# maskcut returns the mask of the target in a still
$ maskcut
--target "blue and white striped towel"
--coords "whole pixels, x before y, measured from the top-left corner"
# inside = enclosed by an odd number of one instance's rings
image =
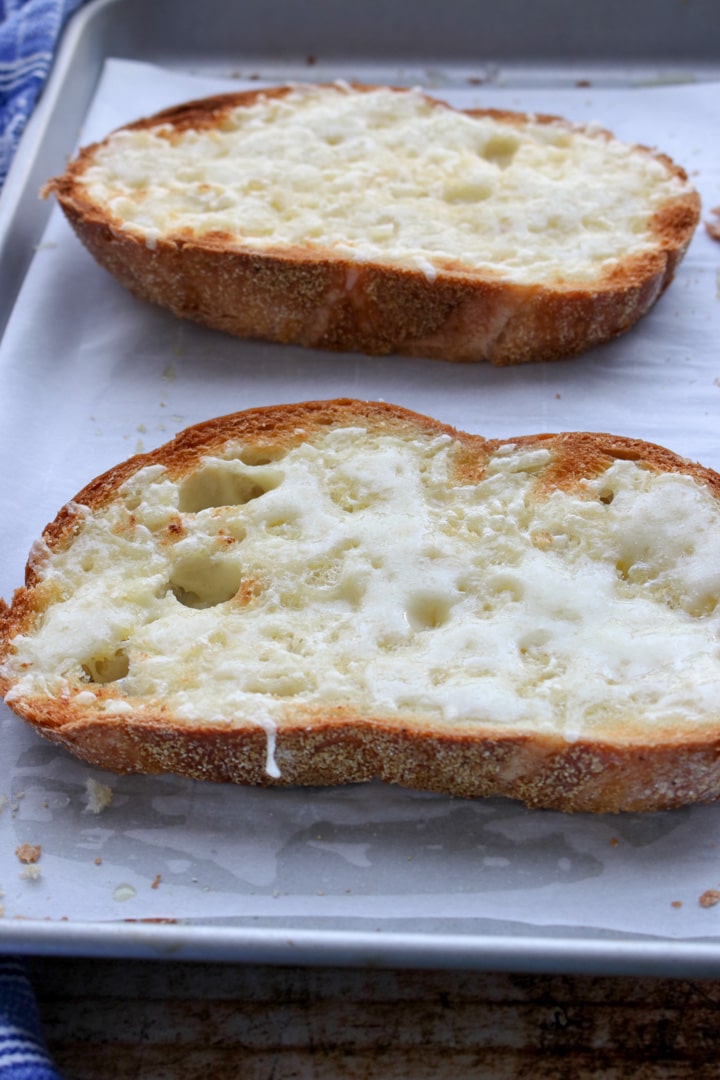
[[[45,1046],[34,992],[22,962],[12,958],[0,958],[0,1080],[61,1080],[60,1075],[55,1069]]]
[[[0,190],[3,184],[22,132],[46,81],[61,32],[68,17],[85,0],[0,0]],[[33,988],[21,960],[0,957],[0,1080],[61,1080],[46,1049]]]
[[[82,4],[85,0],[0,0],[0,189],[3,184],[19,139],[46,80],[61,32],[69,15]]]

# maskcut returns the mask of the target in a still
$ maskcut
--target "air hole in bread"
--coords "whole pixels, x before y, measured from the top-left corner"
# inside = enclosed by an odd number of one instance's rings
[[[631,566],[633,566],[633,561],[628,558],[619,558],[615,564],[615,569],[617,572],[617,577],[621,578],[627,582]]]
[[[520,653],[524,657],[536,660],[540,659],[547,660],[547,655],[544,651],[544,646],[546,646],[551,639],[552,635],[549,630],[538,628],[538,629],[526,634],[518,640],[517,646]]]
[[[199,553],[181,558],[174,567],[169,586],[175,597],[183,606],[195,609],[205,609],[231,600],[239,591],[242,579],[241,569],[237,562],[203,553]]]
[[[91,682],[98,684],[105,684],[118,681],[128,675],[129,669],[129,660],[126,652],[120,648],[113,652],[103,655],[98,655],[87,660],[82,666],[83,670]]]
[[[688,614],[696,618],[701,618],[713,615],[719,603],[719,597],[712,595],[704,595],[691,600],[683,605]]]
[[[599,217],[594,214],[586,214],[581,218],[583,228],[591,232],[607,232],[613,227],[613,223],[609,220]]]
[[[412,629],[416,631],[422,631],[439,628],[448,621],[452,606],[452,600],[445,595],[429,593],[418,593],[410,601],[407,607],[407,618]]]
[[[178,507],[181,512],[196,513],[209,508],[224,506],[243,505],[278,487],[282,480],[282,474],[271,471],[253,471],[252,475],[248,475],[242,466],[238,467],[236,463],[218,461],[207,465],[191,475],[182,483],[179,494]]]
[[[302,529],[298,524],[295,516],[285,513],[280,513],[271,517],[265,521],[265,528],[268,533],[290,540],[296,540],[301,538],[302,534]]]
[[[360,575],[348,574],[343,578],[338,587],[337,594],[338,599],[345,601],[351,608],[360,608],[367,590],[367,583]]]
[[[631,585],[644,585],[655,578],[655,572],[650,564],[642,562],[641,559],[618,558],[615,566],[618,576]]]
[[[305,569],[305,581],[312,588],[324,589],[334,587],[340,579],[343,564],[339,558],[330,555],[326,558],[308,562]]]
[[[229,544],[242,541],[247,537],[247,531],[245,527],[241,522],[226,518],[222,528],[218,529],[218,537],[221,543]]]
[[[602,448],[608,455],[617,460],[638,461],[643,457],[642,451],[638,449],[620,446],[606,446]]]
[[[488,582],[487,593],[490,598],[501,597],[507,600],[518,602],[524,598],[524,590],[522,582],[516,578],[506,574],[498,574]]]
[[[480,152],[480,156],[485,160],[503,169],[507,168],[512,162],[519,147],[519,140],[510,134],[499,134],[491,137],[485,144]]]
[[[279,460],[286,456],[287,451],[283,447],[261,446],[255,447],[246,447],[239,453],[238,458],[243,464],[254,467],[270,464]]]
[[[304,598],[298,591],[288,590],[283,590],[279,595],[280,602],[283,608],[290,610],[299,610],[303,608],[306,602]]]
[[[554,546],[554,537],[552,533],[547,530],[535,530],[530,533],[530,538],[531,542],[535,548],[541,551],[548,551]]]
[[[308,687],[307,681],[300,676],[290,675],[271,676],[263,677],[257,677],[247,682],[244,687],[246,692],[279,697],[292,697],[307,691]]]
[[[370,508],[375,500],[374,495],[371,491],[361,489],[359,484],[346,482],[336,486],[330,493],[331,500],[341,509],[347,513],[354,513]]]
[[[388,632],[379,636],[376,641],[377,648],[383,653],[393,653],[399,648],[406,644],[405,638],[400,634],[396,632]]]
[[[445,186],[444,195],[445,201],[450,204],[467,203],[476,203],[490,198],[494,190],[492,185],[487,179],[476,179],[449,183]]]

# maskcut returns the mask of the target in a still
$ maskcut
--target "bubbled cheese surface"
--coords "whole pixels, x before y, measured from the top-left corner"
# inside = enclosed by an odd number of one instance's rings
[[[84,512],[80,529],[66,552],[35,554],[41,585],[54,599],[33,634],[17,638],[4,670],[15,683],[7,700],[35,694],[64,694],[91,708],[120,712],[164,702],[180,721],[256,722],[271,730],[300,705],[318,711],[347,703],[359,713],[473,727],[479,723],[561,733],[571,741],[584,734],[671,725],[681,731],[717,722],[720,694],[720,508],[710,493],[686,475],[658,474],[623,459],[571,492],[538,489],[551,451],[507,445],[494,452],[479,482],[454,481],[452,439],[373,434],[360,428],[335,428],[291,449],[231,445],[180,482],[156,465],[135,473],[103,512]]]
[[[522,127],[490,117],[474,118],[427,101],[417,92],[394,93],[385,89],[360,94],[340,85],[333,88],[298,88],[281,98],[262,98],[252,106],[234,109],[216,127],[175,133],[168,126],[118,132],[96,151],[80,179],[92,199],[117,219],[121,227],[153,247],[159,238],[226,233],[243,249],[266,251],[287,245],[332,252],[360,263],[372,260],[422,270],[431,280],[442,267],[489,272],[509,281],[584,281],[600,277],[629,255],[641,253],[657,243],[649,224],[654,212],[668,199],[690,189],[655,158],[592,130],[531,121]]]

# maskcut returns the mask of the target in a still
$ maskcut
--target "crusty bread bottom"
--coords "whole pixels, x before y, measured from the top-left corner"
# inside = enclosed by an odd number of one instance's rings
[[[720,661],[719,648],[720,476],[662,448],[616,435],[578,433],[486,441],[391,405],[342,400],[250,410],[190,428],[160,450],[131,459],[90,483],[49,525],[27,564],[26,584],[0,614],[0,686],[9,705],[47,737],[94,764],[116,771],[173,772],[200,779],[246,783],[318,785],[380,780],[460,796],[510,795],[532,806],[574,811],[651,810],[716,799],[720,793]]]

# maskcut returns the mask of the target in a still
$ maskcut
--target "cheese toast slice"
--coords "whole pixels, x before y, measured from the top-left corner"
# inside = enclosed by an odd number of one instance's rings
[[[80,239],[99,262],[136,294],[184,317],[233,334],[325,349],[376,354],[400,353],[458,361],[488,360],[500,365],[573,356],[626,331],[649,310],[671,280],[699,221],[699,200],[682,169],[661,153],[622,142],[595,125],[581,126],[553,117],[490,110],[458,111],[415,90],[339,85],[300,85],[226,95],[188,103],[127,126],[85,150],[44,190],[54,193]]]
[[[208,780],[261,784],[327,785],[374,779],[460,796],[506,795],[532,806],[585,811],[650,810],[718,798],[720,780],[720,476],[657,446],[608,434],[574,432],[488,441],[395,406],[339,399],[249,410],[189,428],[160,449],[133,458],[93,481],[60,511],[30,555],[25,585],[0,615],[0,687],[8,704],[42,734],[96,765],[115,771],[171,772]]]

